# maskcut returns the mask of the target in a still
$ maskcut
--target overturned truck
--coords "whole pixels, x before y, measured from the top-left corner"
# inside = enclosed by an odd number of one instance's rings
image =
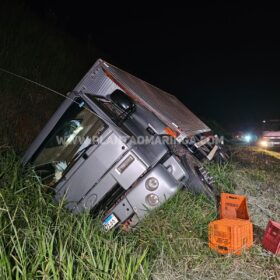
[[[32,164],[43,183],[54,188],[56,201],[65,200],[65,207],[75,213],[89,211],[94,216],[101,215],[106,230],[122,225],[125,230],[133,227],[151,210],[160,206],[181,189],[186,189],[196,193],[202,193],[212,200],[217,199],[218,193],[213,185],[213,180],[202,166],[203,160],[223,159],[225,155],[221,147],[212,134],[211,129],[196,116],[175,97],[100,59],[93,66],[61,105],[25,153],[23,160],[24,164]]]

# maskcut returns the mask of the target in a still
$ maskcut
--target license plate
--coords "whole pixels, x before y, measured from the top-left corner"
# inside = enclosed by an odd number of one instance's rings
[[[119,222],[117,218],[114,214],[109,215],[105,220],[104,219],[103,225],[106,231],[110,230],[112,228]]]

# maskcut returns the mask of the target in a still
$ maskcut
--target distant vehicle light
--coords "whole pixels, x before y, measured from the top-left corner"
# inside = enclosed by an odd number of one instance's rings
[[[268,147],[268,141],[264,140],[261,140],[259,143],[260,146],[266,148]]]
[[[252,140],[252,135],[248,134],[244,136],[244,138],[245,142],[250,143]]]

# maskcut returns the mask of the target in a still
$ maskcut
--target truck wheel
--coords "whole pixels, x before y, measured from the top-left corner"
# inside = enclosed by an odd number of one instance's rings
[[[186,189],[193,193],[198,194],[202,194],[206,195],[207,198],[212,201],[218,206],[220,194],[219,192],[213,184],[213,179],[209,174],[204,168],[199,160],[190,154],[185,154],[182,158],[182,162],[184,167],[188,173],[189,177],[188,181],[186,183]]]
[[[215,154],[214,160],[219,163],[225,163],[229,161],[230,157],[230,155],[228,151],[223,147],[219,147],[219,151],[218,149],[216,156]]]

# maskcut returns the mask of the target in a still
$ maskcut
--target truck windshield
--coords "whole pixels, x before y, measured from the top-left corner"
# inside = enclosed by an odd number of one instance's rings
[[[36,172],[41,178],[43,183],[52,186],[60,180],[68,166],[80,156],[86,149],[92,145],[93,141],[103,133],[107,126],[103,121],[86,107],[83,105],[85,104],[81,98],[78,98],[65,112],[36,153],[32,160]]]

